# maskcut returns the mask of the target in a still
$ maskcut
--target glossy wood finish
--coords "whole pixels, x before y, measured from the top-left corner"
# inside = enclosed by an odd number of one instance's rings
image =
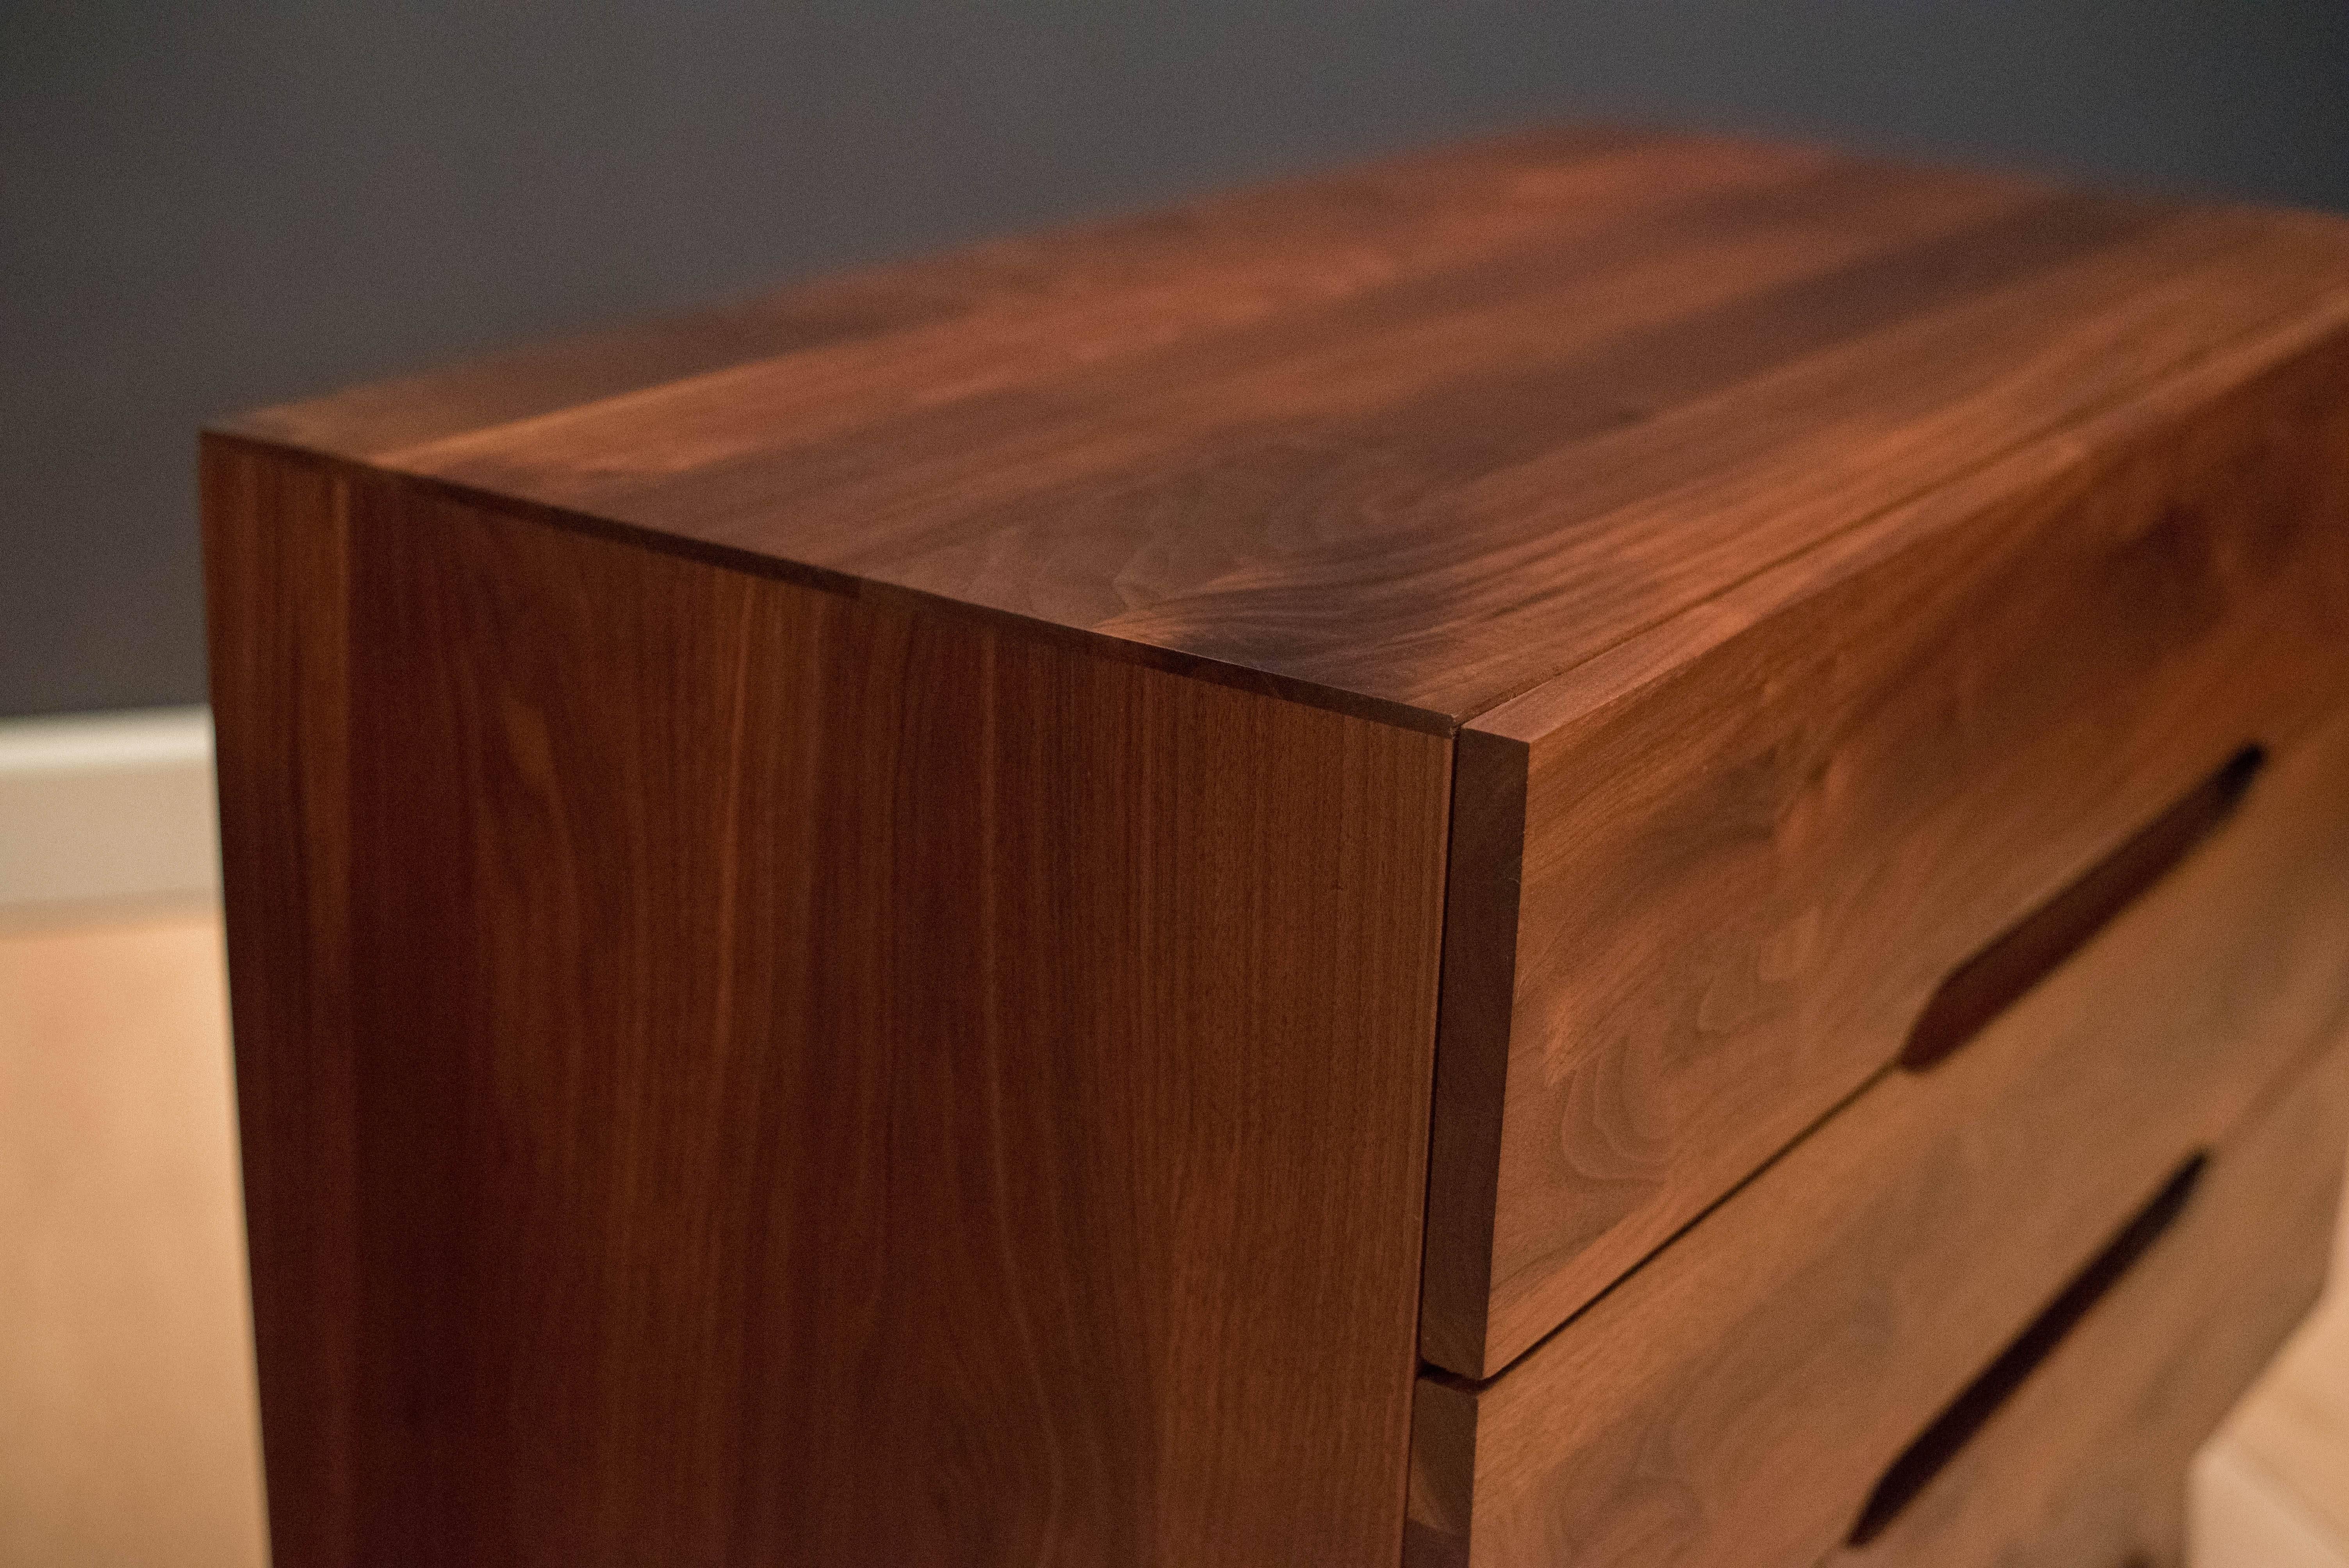
[[[1433,1374],[1421,1381],[1412,1502],[1414,1561],[1488,1568],[1580,1562],[1757,1568],[1812,1563],[1844,1540],[1885,1470],[2195,1150],[2221,1148],[2233,1127],[2349,1022],[2349,721],[2339,721],[2275,758],[2236,820],[2041,987],[1930,1074],[1890,1073],[1499,1378],[1479,1387]],[[2300,1150],[2311,1168],[2337,1173],[2338,1141]]]
[[[1757,930],[1687,942],[1689,890],[1754,878],[1758,814],[1787,807],[1849,713],[1795,713],[1797,740],[1730,716],[1798,710],[1812,689],[1859,703],[1931,655],[1915,634],[1836,630],[1833,657],[1691,651],[1783,562],[1804,594],[1821,594],[1854,539],[1920,553],[1869,592],[1878,618],[1903,618],[1920,583],[1958,580],[1925,618],[1987,615],[1999,645],[1945,655],[1936,696],[1892,718],[1937,782],[1859,809],[1918,820],[1947,789],[2022,764],[2000,748],[2035,729],[2054,678],[1995,703],[1996,663],[2108,659],[2126,681],[2140,634],[2044,651],[2011,612],[1967,611],[1973,553],[2000,547],[2056,595],[2103,564],[2059,541],[2024,565],[2025,532],[2109,478],[2107,531],[2163,517],[2163,483],[2224,489],[2225,442],[2256,433],[2238,384],[2341,331],[2349,315],[2349,224],[2311,216],[2132,201],[1739,141],[1581,130],[1534,134],[817,284],[702,316],[247,417],[233,431],[527,506],[571,526],[817,586],[1020,626],[1081,649],[1447,736],[1464,723],[1463,831],[1532,779],[1531,818],[1459,842],[1423,1354],[1464,1376],[1492,1374],[1807,1124],[1883,1058],[1876,1009],[1914,1010],[1915,966],[1949,965],[2216,758],[2152,758],[2123,779],[2094,769],[2001,889],[1935,888],[1936,867],[1883,881],[1931,929],[1825,1019],[1791,976],[1834,945],[1829,914],[1888,928],[1910,916],[1815,886],[1820,868],[1788,866]],[[1658,732],[1621,753],[1636,717],[1598,718],[1588,691],[1656,658],[1676,695],[1634,705]],[[1865,868],[1899,823],[1847,824],[1814,804],[1821,852]],[[2186,562],[2174,583],[2185,637],[2224,565]],[[1934,715],[2013,707],[2002,735],[1926,735]],[[2280,486],[2338,456],[2313,438],[2274,464]],[[2150,471],[2107,472],[2131,439],[2151,449]],[[2113,580],[2158,575],[2158,538]],[[2185,520],[2178,548],[2228,547],[2201,523]],[[1854,974],[1879,953],[1847,944]]]
[[[434,1563],[1374,1563],[1398,1553],[1427,1120],[1448,744],[1441,738],[555,528],[400,480],[216,438],[207,449],[226,862],[269,1485],[278,1566]]]
[[[2349,1141],[2349,1036],[2268,1098],[2245,1125],[2230,1135],[2177,1225],[2103,1300],[1895,1524],[1864,1551],[1838,1551],[1821,1562],[1828,1568],[2181,1568],[2187,1473],[2191,1459],[2315,1300],[2322,1287],[2341,1182],[2338,1161],[2317,1157]]]
[[[351,861],[350,480],[314,462],[265,458],[207,438],[202,468],[209,642],[243,1189],[273,1560],[287,1566],[357,1563],[356,1423],[370,1417],[356,1391],[363,1350],[357,1165],[360,1131],[353,1078]]]
[[[2301,757],[2313,717],[2349,695],[2349,226],[2327,218],[2123,200],[1728,139],[1585,129],[1534,133],[808,285],[734,307],[246,416],[210,439],[207,479],[229,899],[279,1562],[1392,1563],[1400,1550],[1413,1346],[1455,1373],[1489,1374],[1536,1344],[1880,1072],[1942,979],[2251,741]],[[1926,1081],[1885,1085],[1592,1308],[1577,1336],[1683,1273],[1734,1268],[1703,1246],[1823,1160],[1861,1230],[1840,1279],[1913,1270],[1868,1179],[1951,1137],[1946,1107],[2023,1093],[1977,1064],[2087,1026],[2037,996]],[[1951,1343],[1995,1342],[2175,1153],[2250,1095],[2283,1026],[2214,1067],[2158,1029],[2200,1101],[2135,1084],[2132,1122],[2013,1253],[1918,1200],[1992,1260]],[[1486,1432],[1532,1365],[1465,1403],[1423,1385],[1420,1492],[1435,1530],[1549,1492],[1485,1486]],[[1884,1443],[1955,1359],[1883,1389],[1826,1469]],[[2306,998],[2230,945],[2245,989],[2184,999],[2240,1021]],[[1639,1388],[1614,1371],[1577,1390],[1574,1420],[1637,1424]],[[2281,912],[2307,884],[2282,862],[2212,895]],[[1682,1487],[1715,1486],[1744,1429],[1726,1406]]]
[[[1423,1347],[1431,1361],[1472,1375],[1498,1371],[1892,1060],[1946,976],[2123,843],[2250,742],[2284,745],[2349,688],[2349,299],[2339,308],[2220,357],[2056,443],[1987,470],[1777,569],[1473,723],[1461,733]]]
[[[1784,557],[2078,421],[2245,335],[2349,291],[2349,226],[2316,218],[2127,201],[1757,144],[1581,131],[1533,135],[821,285],[702,321],[247,418],[239,432],[547,506],[652,542],[816,582],[854,582],[1047,627],[1092,648],[1440,732]]]

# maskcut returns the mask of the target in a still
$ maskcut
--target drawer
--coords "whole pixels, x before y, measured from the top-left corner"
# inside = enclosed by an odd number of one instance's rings
[[[2097,868],[2252,743],[2284,751],[2349,686],[2349,353],[2334,343],[2238,385],[2184,420],[2209,388],[2186,384],[2088,429],[2061,450],[2016,459],[1837,538],[1471,722],[1457,744],[1422,1333],[1426,1360],[1471,1378],[1497,1374],[1895,1060],[1918,1030],[1982,1012],[2022,989],[2096,925]]]
[[[2113,1286],[1865,1546],[1837,1549],[1821,1568],[2121,1568],[2177,1563],[2181,1545],[2188,1470],[2194,1457],[2321,1294],[2341,1190],[2340,1164],[2310,1152],[2339,1150],[2349,1134],[2349,1037],[2344,1037],[2227,1136],[2169,1230]]]
[[[2209,1157],[2189,1205],[2230,1188],[2227,1137],[2342,1031],[2349,1006],[2349,719],[2332,719],[2268,761],[2230,820],[2039,985],[1942,1059],[1921,1068],[1895,1067],[1506,1373],[1480,1386],[1437,1372],[1421,1377],[1414,1413],[1410,1542],[1414,1563],[1809,1565],[1847,1540],[1880,1477],[2199,1151]],[[2327,1181],[2338,1179],[2338,1140],[2296,1150]]]

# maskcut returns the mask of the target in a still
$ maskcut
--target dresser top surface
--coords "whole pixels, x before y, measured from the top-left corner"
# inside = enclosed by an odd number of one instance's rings
[[[1426,728],[1447,729],[1777,562],[2087,419],[2227,347],[2349,298],[2349,223],[2308,214],[2142,201],[1764,143],[1582,128],[1537,131],[802,284],[753,301],[252,413],[220,429],[563,512],[657,543],[859,593],[895,592],[1030,620],[1129,655]]]

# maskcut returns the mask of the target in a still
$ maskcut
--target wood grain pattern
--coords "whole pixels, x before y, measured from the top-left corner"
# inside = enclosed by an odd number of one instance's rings
[[[2340,1192],[2339,1161],[2322,1157],[2349,1143],[2349,1037],[2278,1088],[2223,1142],[2179,1222],[2102,1301],[1923,1494],[1867,1550],[1833,1553],[1820,1568],[2178,1568],[2183,1560],[2186,1477],[2192,1457],[2319,1296]]]
[[[1045,627],[1094,649],[1439,732],[1790,554],[2081,420],[2257,330],[2349,293],[2349,226],[2313,217],[2145,203],[1733,141],[1584,132],[1522,137],[1101,228],[820,284],[720,315],[249,417],[234,430],[549,507],[652,543],[812,582],[849,582]]]
[[[2349,311],[2344,309],[2209,360],[2151,397],[1795,561],[1471,723],[1461,734],[1449,926],[1474,954],[1445,975],[1423,1349],[1432,1362],[1471,1376],[1497,1372],[1892,1059],[1949,973],[2094,865],[2248,742],[2285,743],[2349,687]]]
[[[403,480],[215,438],[207,450],[230,912],[271,1504],[279,1566],[436,1563],[1375,1563],[1400,1551],[1449,744],[1432,737],[550,527]]]
[[[1883,1470],[2195,1149],[2217,1147],[2252,1106],[2349,1026],[2349,724],[2338,721],[2275,759],[2234,822],[2041,987],[1930,1075],[1890,1073],[1500,1377],[1481,1386],[1423,1377],[1413,1464],[1412,1542],[1419,1562],[1506,1568],[1533,1563],[1636,1562],[1661,1567],[1807,1565],[1842,1541]],[[2300,1150],[2310,1168],[2337,1171],[2337,1148]]]
[[[358,1130],[353,1070],[350,772],[350,483],[313,463],[263,459],[208,438],[202,473],[210,662],[243,1187],[273,1562],[287,1565],[342,1563],[355,1534],[354,1418],[362,1350],[355,1170]]]
[[[2349,682],[2349,223],[2306,215],[2125,200],[1793,147],[1598,129],[1539,131],[813,284],[730,307],[245,416],[209,439],[206,477],[229,896],[279,1563],[1383,1563],[1400,1550],[1409,1422],[1415,1551],[1553,1530],[1550,1485],[1495,1440],[1541,1377],[1412,1387],[1413,1349],[1482,1377],[1536,1344],[1879,1072],[1941,978],[2250,741],[2290,756]],[[1897,1124],[2003,1193],[1932,1108],[2018,1092],[1959,1055],[1930,1084],[1887,1085],[1690,1233],[1713,1236],[1831,1161],[1861,1246],[1817,1267],[1902,1277],[1910,1222],[1993,1259],[1952,1340],[1971,1347],[2123,1208],[2144,1160],[2239,1106],[2312,984],[2296,964],[2333,915],[2272,901],[2290,939],[2179,963],[2238,977],[2173,1009],[2257,1037],[2216,1067],[2154,1027],[2202,1099],[2152,1098],[2012,1255],[1912,1190],[1866,1191]],[[1713,1516],[1668,1498],[1637,1528],[1602,1497],[1573,1532],[1699,1553]],[[1664,1489],[1723,1485],[1747,1431],[1733,1401]],[[1679,1271],[1729,1266],[1679,1246],[1599,1303],[1574,1343]],[[2311,901],[2304,873],[2282,862],[2213,899]],[[1557,1420],[1636,1422],[1641,1408],[1578,1397]],[[1923,1382],[1883,1390],[1868,1420],[1904,1419]],[[2034,995],[2045,1038],[2089,1028]],[[1887,1434],[1856,1418],[1839,1464]],[[1594,1436],[1583,1488],[1621,1458]]]

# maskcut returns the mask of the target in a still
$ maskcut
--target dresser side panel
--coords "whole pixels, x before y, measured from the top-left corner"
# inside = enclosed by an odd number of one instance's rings
[[[1450,758],[1447,740],[511,517],[404,480],[348,477],[347,673],[320,716],[339,725],[347,843],[321,881],[343,923],[301,936],[347,998],[336,1029],[260,1011],[293,960],[247,943],[236,973],[245,1101],[286,1109],[246,1123],[280,1563],[1392,1563],[1401,1546]],[[254,873],[230,885],[234,922],[266,923],[257,891],[321,835],[303,821],[275,843],[243,814]],[[251,583],[226,593],[231,642],[275,596]],[[286,1533],[319,1509],[334,1528]],[[300,1310],[330,1319],[285,1337]]]
[[[246,1225],[269,1511],[276,1562],[288,1564],[347,1562],[353,1516],[352,1475],[334,1457],[348,1448],[357,1346],[349,952],[348,593],[350,481],[340,470],[207,437],[201,457],[210,664]]]

